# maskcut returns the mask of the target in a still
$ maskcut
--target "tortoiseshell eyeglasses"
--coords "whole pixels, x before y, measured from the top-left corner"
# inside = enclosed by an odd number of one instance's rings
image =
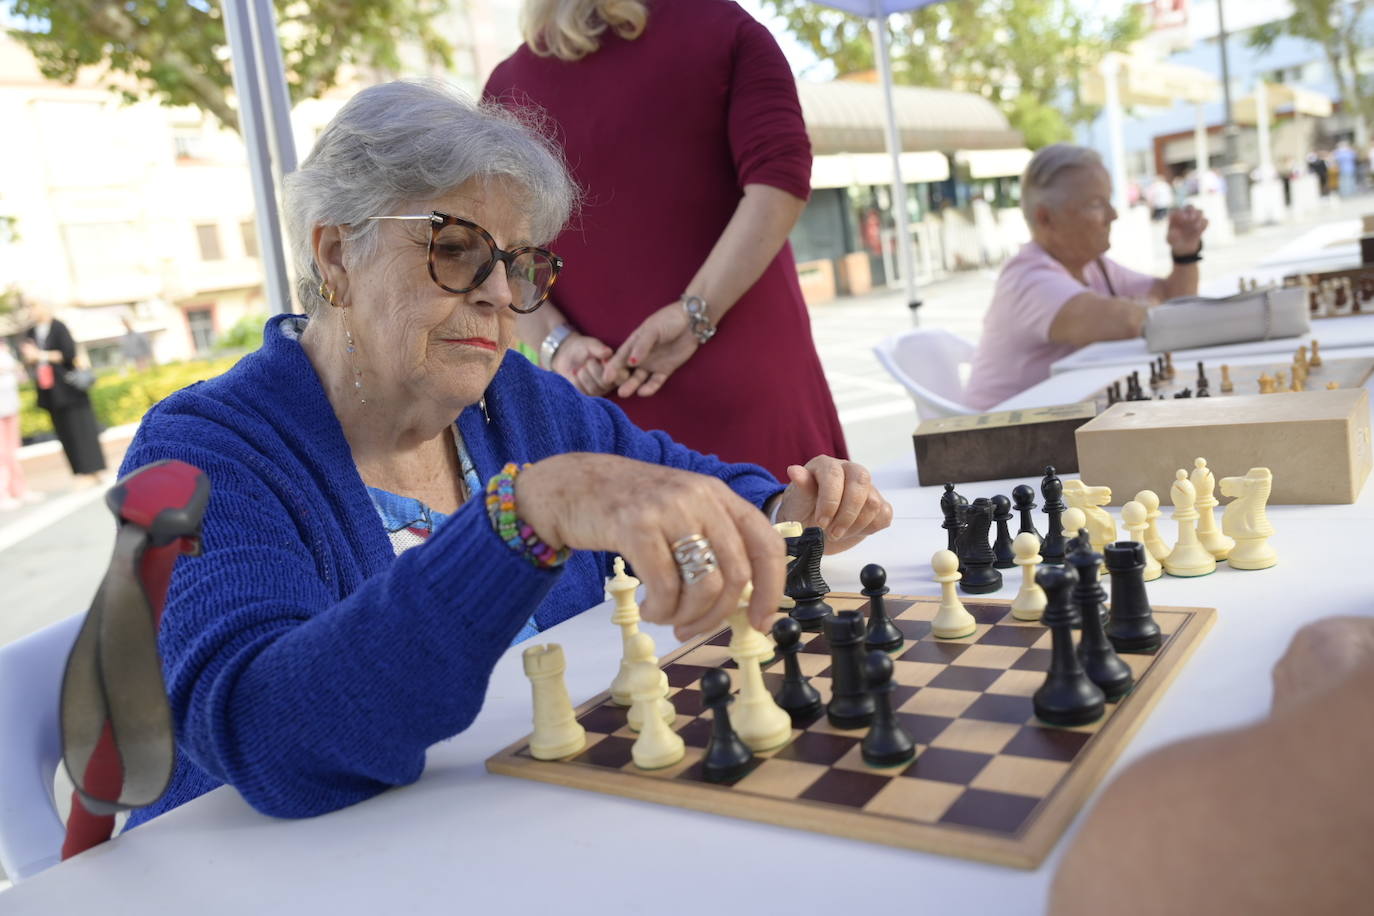
[[[507,251],[499,248],[490,233],[477,224],[436,210],[428,215],[371,216],[368,220],[424,220],[429,222],[428,265],[430,276],[439,287],[453,294],[466,293],[481,286],[488,278],[498,261],[505,263],[512,296],[511,309],[526,314],[536,311],[545,300],[563,265],[562,259],[545,249],[536,247],[521,247]]]

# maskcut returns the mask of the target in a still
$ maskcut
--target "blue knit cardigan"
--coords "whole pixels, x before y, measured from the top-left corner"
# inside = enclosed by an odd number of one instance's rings
[[[533,611],[542,630],[601,602],[610,556],[577,550],[561,570],[537,570],[507,547],[491,529],[481,495],[468,500],[427,543],[395,555],[315,371],[298,342],[281,333],[281,315],[267,322],[263,346],[223,375],[176,392],[147,413],[125,457],[121,474],[159,459],[180,459],[205,471],[213,488],[203,527],[203,555],[178,560],[161,624],[160,646],[177,735],[177,760],[170,788],[157,803],[132,813],[132,827],[227,782],[261,813],[302,818],[338,809],[420,778],[428,746],[467,729],[481,707],[493,666]],[[699,455],[658,432],[642,432],[608,401],[583,396],[564,380],[511,352],[484,394],[489,420],[475,404],[456,419],[483,480],[510,461],[525,462],[573,451],[610,453],[717,477],[758,507],[783,488],[762,468]]]

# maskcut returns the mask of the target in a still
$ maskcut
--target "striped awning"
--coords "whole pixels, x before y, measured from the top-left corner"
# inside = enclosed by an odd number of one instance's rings
[[[903,152],[1005,149],[1023,146],[1024,140],[992,102],[977,94],[922,87],[893,87],[893,99]],[[886,151],[882,86],[875,83],[843,81],[816,83],[798,81],[798,91],[815,156],[842,153],[881,153]]]

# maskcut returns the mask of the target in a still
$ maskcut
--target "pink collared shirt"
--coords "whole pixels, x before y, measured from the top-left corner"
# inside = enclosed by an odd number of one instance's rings
[[[1103,256],[1106,277],[1095,262],[1084,269],[1086,284],[1074,278],[1066,268],[1035,242],[1028,242],[1002,267],[984,326],[963,400],[970,406],[985,411],[1049,377],[1051,364],[1079,348],[1069,344],[1051,343],[1048,330],[1062,305],[1087,289],[1102,295],[1126,298],[1149,298],[1157,279],[1129,269]]]

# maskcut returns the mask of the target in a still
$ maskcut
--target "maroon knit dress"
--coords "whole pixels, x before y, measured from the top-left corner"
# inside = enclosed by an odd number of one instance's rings
[[[575,327],[616,349],[652,312],[678,300],[731,218],[747,183],[769,184],[805,200],[809,193],[811,155],[793,78],[779,47],[768,31],[730,0],[650,0],[647,27],[637,40],[625,41],[607,30],[598,51],[574,63],[536,55],[525,45],[495,69],[483,94],[512,106],[542,107],[586,200],[566,230],[548,246],[566,260],[551,299]],[[641,429],[660,429],[694,449],[731,461],[755,461],[785,481],[785,467],[822,454],[847,457],[840,424],[814,345],[790,245],[786,243],[755,284],[726,315],[716,336],[685,362],[653,397],[614,398]]]

